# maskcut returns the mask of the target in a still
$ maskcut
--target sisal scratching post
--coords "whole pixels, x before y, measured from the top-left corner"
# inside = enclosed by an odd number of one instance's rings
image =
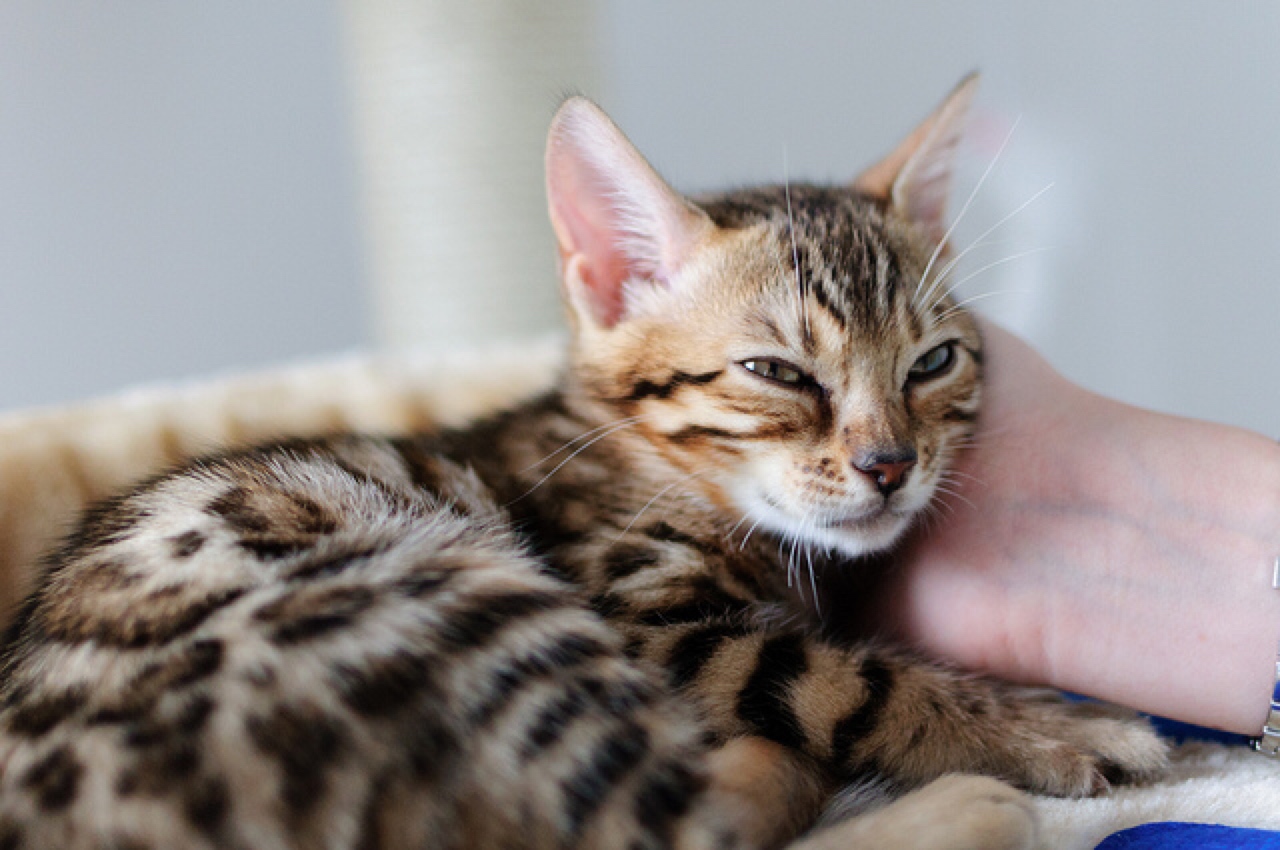
[[[558,326],[560,313],[555,282],[555,249],[545,210],[541,161],[547,124],[560,98],[566,91],[589,90],[597,79],[591,52],[595,37],[594,4],[588,0],[561,0],[552,4],[525,4],[488,0],[346,0],[344,7],[354,118],[361,159],[367,240],[378,344],[392,350],[423,346],[440,349],[490,340],[528,337]]]

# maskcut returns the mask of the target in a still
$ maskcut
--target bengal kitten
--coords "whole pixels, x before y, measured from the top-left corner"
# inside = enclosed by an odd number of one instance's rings
[[[900,649],[827,637],[809,605],[809,560],[843,570],[892,544],[923,510],[979,410],[981,341],[972,318],[929,288],[941,242],[948,164],[974,83],[967,81],[896,151],[850,186],[761,187],[689,201],[669,188],[597,107],[577,97],[562,105],[549,132],[547,182],[572,338],[568,370],[556,391],[466,428],[394,440],[342,435],[216,455],[154,479],[92,510],[58,552],[21,612],[4,651],[0,719],[0,848],[770,848],[796,841],[795,848],[1024,848],[1035,832],[1026,798],[998,781],[951,772],[987,773],[1041,793],[1082,796],[1160,768],[1165,748],[1143,723],[925,663]],[[868,778],[918,790],[873,813],[805,834],[840,785]]]

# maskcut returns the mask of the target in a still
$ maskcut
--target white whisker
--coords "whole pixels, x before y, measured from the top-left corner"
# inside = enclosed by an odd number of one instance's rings
[[[739,545],[739,551],[744,550],[750,538],[758,526],[760,525],[764,518],[762,516],[756,518],[755,522],[751,525],[743,539]]]
[[[800,538],[793,534],[787,534],[791,539],[791,548],[787,550],[787,585],[790,589],[792,576],[795,571],[796,561],[796,545],[800,543]]]
[[[545,463],[580,442],[617,424],[638,422],[648,418],[655,418],[656,414],[634,416],[609,422],[587,431],[564,444],[546,456],[520,470],[520,474],[527,472]]]
[[[937,274],[937,280],[946,279],[962,259],[966,255],[971,251],[981,247],[994,247],[1012,244],[1012,240],[1007,239],[995,240],[987,240],[979,238],[966,248],[948,261]]]
[[[940,305],[953,293],[971,279],[989,270],[1019,259],[1048,251],[1047,246],[1017,253],[989,263],[970,273],[949,287],[928,306],[925,311],[931,310]]]
[[[973,482],[975,485],[985,487],[987,482],[977,476],[958,469],[949,469],[940,476],[940,480],[949,480],[955,478],[963,478]]]
[[[705,470],[700,470],[683,477],[662,488],[644,504],[631,520],[614,539],[615,543],[627,534],[644,513],[659,499],[674,488],[687,483],[694,478],[704,474]]]
[[[1051,189],[1055,184],[1052,181],[1009,213],[1004,216],[980,235],[971,245],[959,253],[949,265],[952,266],[983,241],[988,236],[1024,210],[1031,204]],[[913,303],[928,303],[930,295],[936,288],[940,282],[941,276],[930,284],[922,298],[913,299]]]
[[[950,307],[936,317],[935,322],[940,323],[958,313],[966,306],[977,301],[992,297],[1010,294],[1019,291],[1015,289],[1004,289],[975,295],[965,299]]]
[[[926,529],[930,528],[932,523],[940,523],[953,516],[955,512],[954,506],[940,498],[935,498],[924,508],[921,515]]]
[[[796,289],[801,311],[805,336],[812,337],[809,321],[806,296],[804,290],[798,256],[798,248],[796,240],[794,222],[789,184],[789,174],[787,152],[785,145],[783,152],[784,184],[784,191],[786,200],[788,220],[788,227],[792,249],[793,259],[796,281]]]
[[[964,502],[972,508],[976,510],[976,504],[962,494],[957,490],[938,482],[935,486],[935,491],[958,499]]]
[[[920,521],[926,536],[930,535],[937,524],[942,522],[946,519],[941,512],[945,509],[949,516],[955,512],[952,506],[939,500],[933,500],[923,508],[920,514]]]
[[[990,163],[971,192],[958,214],[937,244],[929,259],[918,283],[912,299],[913,304],[917,303],[921,288],[928,279],[929,274],[932,268],[950,237],[970,207],[975,198],[994,168],[1001,158],[1020,122],[1021,115],[1013,123]]]
[[[816,578],[811,545],[806,542],[805,551],[808,568],[812,598],[812,602],[816,614],[821,620],[821,606],[816,583]],[[811,520],[810,524],[817,526]]]
[[[505,508],[529,496],[566,465],[597,442],[619,431],[637,424],[637,420],[644,417],[636,417],[630,420],[624,420],[595,437],[580,447],[558,464],[549,472],[541,478],[523,494],[509,502]]]
[[[749,511],[742,514],[740,518],[725,534],[726,539],[731,539],[733,535],[745,522],[748,518],[750,513]]]

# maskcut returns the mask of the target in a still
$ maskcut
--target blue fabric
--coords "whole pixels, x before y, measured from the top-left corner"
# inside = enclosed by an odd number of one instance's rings
[[[1208,741],[1230,745],[1247,745],[1249,737],[1241,735],[1189,724],[1154,716],[1148,716],[1157,732],[1161,735],[1179,743],[1190,740]]]
[[[1190,724],[1153,715],[1145,715],[1152,723],[1155,729],[1160,735],[1180,744],[1189,740],[1207,741],[1230,745],[1247,745],[1250,739],[1246,736]],[[1092,701],[1091,698],[1070,692],[1063,691],[1063,696],[1069,700],[1078,701]],[[1276,686],[1280,690],[1280,681]]]
[[[1113,834],[1098,845],[1097,850],[1280,850],[1280,832],[1201,824],[1174,822],[1161,822],[1145,824]]]

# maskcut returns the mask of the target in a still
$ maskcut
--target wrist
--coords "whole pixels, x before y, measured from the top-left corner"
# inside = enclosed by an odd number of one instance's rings
[[[1280,648],[1278,648],[1275,666],[1275,680],[1272,686],[1268,709],[1260,734],[1252,738],[1251,743],[1255,750],[1272,757],[1280,758]],[[1278,555],[1274,565],[1272,589],[1280,593],[1280,555]]]
[[[1262,728],[1275,682],[1276,647],[1280,634],[1280,591],[1272,590],[1272,572],[1280,546],[1280,447],[1265,437],[1231,427],[1143,411],[1096,396],[1080,407],[1081,438],[1063,454],[1063,464],[1077,467],[1071,492],[1089,495],[1075,507],[1100,518],[1096,531],[1102,544],[1081,541],[1080,550],[1108,563],[1099,576],[1106,580],[1071,596],[1062,618],[1087,627],[1073,630],[1078,649],[1056,654],[1063,665],[1060,684],[1182,720],[1254,735]],[[1092,447],[1083,457],[1075,449],[1081,445]]]

